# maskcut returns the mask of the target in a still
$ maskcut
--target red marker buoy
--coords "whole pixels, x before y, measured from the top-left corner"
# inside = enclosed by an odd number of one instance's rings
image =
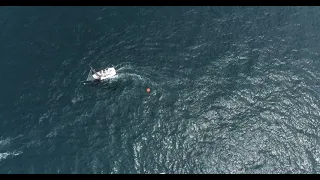
[[[146,90],[149,94],[151,90],[152,89],[148,88]]]

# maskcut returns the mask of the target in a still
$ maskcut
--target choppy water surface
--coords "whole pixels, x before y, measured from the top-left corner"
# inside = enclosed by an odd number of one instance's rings
[[[320,12],[318,7],[2,7],[0,13],[1,41],[1,55],[0,75],[2,79],[0,114],[0,173],[166,173],[170,174],[185,173],[319,173],[319,82],[319,24]],[[114,65],[118,71],[117,77],[98,86],[83,86],[80,82],[86,78],[90,65],[97,68]],[[152,88],[150,95],[144,90],[148,87]]]

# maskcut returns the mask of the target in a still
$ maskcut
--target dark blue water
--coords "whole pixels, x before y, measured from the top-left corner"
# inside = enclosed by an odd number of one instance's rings
[[[319,173],[320,154],[319,147],[319,70],[320,49],[319,45],[320,11],[319,7],[0,7],[0,76],[1,80],[0,99],[0,173],[164,173],[168,174],[189,173]],[[85,86],[80,82],[85,80],[91,66],[98,69],[115,65],[118,74],[116,78],[95,86]],[[151,88],[150,94],[145,91],[147,87]]]

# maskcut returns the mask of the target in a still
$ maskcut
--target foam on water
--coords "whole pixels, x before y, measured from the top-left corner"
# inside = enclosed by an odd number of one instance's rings
[[[8,157],[12,157],[17,156],[23,153],[19,151],[15,152],[16,151],[12,152],[8,152],[0,153],[0,161],[7,159]]]

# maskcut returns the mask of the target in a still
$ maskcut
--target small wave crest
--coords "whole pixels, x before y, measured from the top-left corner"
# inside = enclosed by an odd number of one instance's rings
[[[0,153],[0,161],[1,161],[9,157],[16,156],[22,154],[22,152],[20,151],[12,151],[14,152],[10,152]]]

